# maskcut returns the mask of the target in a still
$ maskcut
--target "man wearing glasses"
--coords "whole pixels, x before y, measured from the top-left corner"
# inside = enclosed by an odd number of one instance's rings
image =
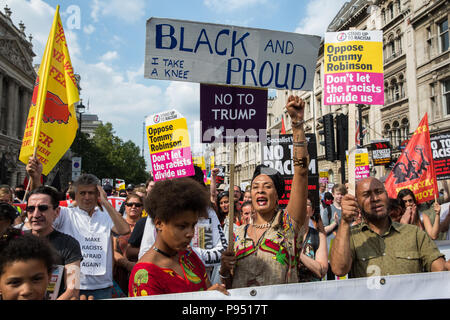
[[[70,208],[61,206],[59,216],[54,220],[53,227],[57,230],[72,236],[80,243],[83,259],[80,265],[81,270],[80,285],[80,295],[91,296],[95,299],[108,299],[112,297],[113,274],[112,269],[113,250],[112,245],[112,232],[118,235],[124,235],[130,233],[130,228],[128,224],[109,202],[105,192],[101,187],[98,178],[90,174],[83,174],[74,182],[76,207]],[[26,168],[29,175],[32,190],[40,185],[40,178],[42,171],[42,165],[37,158],[30,158]]]
[[[56,251],[57,266],[63,266],[63,271],[62,275],[63,279],[59,291],[57,294],[58,300],[79,299],[80,267],[82,256],[79,242],[71,236],[60,232],[54,229],[53,224],[54,220],[59,216],[60,212],[58,193],[51,187],[45,186],[41,186],[29,192],[26,209],[27,216],[31,226],[31,233],[37,237],[46,237]]]

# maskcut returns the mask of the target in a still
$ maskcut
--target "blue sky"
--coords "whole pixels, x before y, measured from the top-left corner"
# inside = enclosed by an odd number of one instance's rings
[[[39,64],[47,40],[56,6],[59,4],[61,17],[68,41],[70,55],[75,72],[81,75],[81,97],[85,106],[89,100],[89,113],[97,114],[103,122],[111,122],[117,135],[124,141],[131,140],[141,148],[143,122],[146,116],[174,108],[186,116],[191,135],[191,142],[194,153],[201,151],[201,146],[192,132],[199,128],[199,85],[195,83],[165,81],[144,79],[145,29],[147,19],[151,17],[178,19],[300,33],[318,35],[323,37],[328,25],[346,1],[338,0],[188,0],[181,1],[169,0],[157,0],[78,0],[63,1],[45,0],[0,0],[1,10],[7,5],[11,8],[13,21],[17,26],[20,21],[24,22],[27,36],[32,33],[35,56],[34,64]],[[144,139],[144,155],[150,168],[147,141]]]

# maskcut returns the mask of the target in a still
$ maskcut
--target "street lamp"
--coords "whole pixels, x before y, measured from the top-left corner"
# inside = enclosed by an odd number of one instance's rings
[[[82,103],[82,99],[80,99],[80,103],[77,105],[76,109],[77,113],[81,114],[80,115],[79,124],[79,133],[81,133],[82,118],[82,114],[85,113],[86,108],[85,107]]]

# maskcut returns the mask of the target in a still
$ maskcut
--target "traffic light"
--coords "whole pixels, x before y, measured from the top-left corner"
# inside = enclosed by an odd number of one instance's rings
[[[337,158],[340,159],[345,159],[346,157],[346,151],[348,148],[348,115],[342,114],[340,114],[336,116],[336,123],[337,131],[336,129],[337,139]]]
[[[333,115],[330,113],[325,115],[320,119],[318,121],[323,124],[323,129],[319,131],[319,134],[324,136],[324,140],[319,143],[325,147],[325,156],[326,160],[331,161],[336,160],[335,141],[334,126],[333,119]]]

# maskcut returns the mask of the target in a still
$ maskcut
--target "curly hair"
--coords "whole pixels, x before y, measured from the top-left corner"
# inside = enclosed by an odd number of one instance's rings
[[[55,262],[55,252],[54,250],[46,238],[37,237],[31,234],[25,234],[21,235],[17,234],[11,234],[10,237],[3,237],[0,241],[0,275],[4,273],[5,269],[5,266],[16,261],[24,261],[34,259],[43,261],[49,274],[52,272]],[[11,232],[15,232],[13,229]]]
[[[207,217],[207,209],[209,205],[209,196],[205,189],[197,182],[190,178],[177,178],[157,182],[154,186],[151,191],[146,197],[144,201],[144,207],[153,221],[157,218],[164,222],[168,222],[183,212],[188,211],[196,212],[201,217]]]
[[[403,200],[404,197],[410,195],[412,198],[415,204],[417,204],[417,202],[416,198],[414,194],[410,189],[406,188],[401,190],[400,190],[397,195],[397,199],[404,210],[405,208],[405,204]]]

